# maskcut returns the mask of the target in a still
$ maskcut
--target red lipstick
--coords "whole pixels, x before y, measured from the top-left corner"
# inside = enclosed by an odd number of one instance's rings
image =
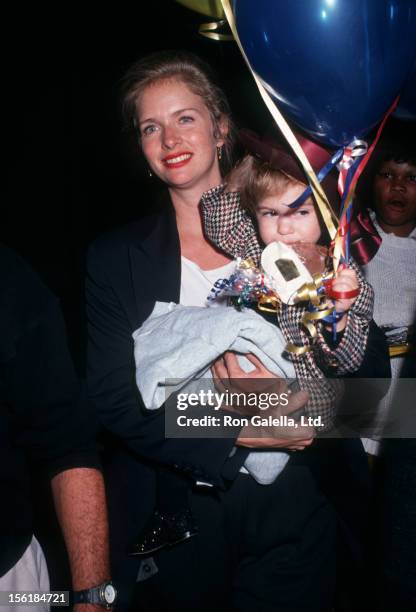
[[[192,153],[188,151],[179,152],[170,154],[163,158],[162,161],[165,167],[177,169],[187,164],[190,160],[192,156]]]

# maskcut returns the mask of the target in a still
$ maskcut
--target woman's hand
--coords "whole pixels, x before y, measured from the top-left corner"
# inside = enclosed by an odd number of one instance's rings
[[[294,451],[303,450],[313,442],[314,436],[313,428],[304,426],[299,428],[302,430],[309,430],[300,434],[305,436],[309,435],[310,437],[301,438],[275,437],[279,435],[284,435],[285,432],[277,432],[278,428],[274,428],[274,431],[268,431],[268,433],[264,427],[263,433],[272,437],[263,437],[259,438],[249,437],[243,437],[246,435],[253,434],[253,427],[248,431],[246,427],[242,429],[241,434],[237,439],[235,444],[238,446],[258,450],[275,450]]]
[[[213,363],[211,370],[215,378],[226,379],[247,379],[262,378],[277,379],[279,377],[268,370],[254,354],[250,354],[243,355],[256,367],[250,372],[245,372],[239,364],[236,354],[230,351],[227,351]]]
[[[255,355],[251,354],[245,354],[244,356],[254,367],[252,371],[248,372],[242,369],[238,360],[237,354],[230,351],[227,351],[213,363],[211,370],[216,388],[222,392],[227,391],[230,393],[257,393],[271,391],[278,393],[283,393],[287,388],[286,380],[269,371]],[[252,409],[248,414],[253,414]]]
[[[286,398],[286,403],[277,405],[271,404],[266,409],[258,410],[257,406],[238,405],[235,409],[228,404],[227,408],[248,416],[258,415],[262,418],[272,417],[281,421],[286,421],[281,417],[294,418],[293,414],[305,406],[309,398],[309,394],[303,390],[293,394],[288,387],[285,379],[280,378],[268,370],[256,356],[249,354],[244,356],[253,364],[254,368],[249,374],[240,367],[236,354],[231,352],[227,352],[216,361],[211,368],[215,383],[219,390],[238,394],[261,393],[278,395]],[[313,442],[315,431],[313,427],[302,425],[295,420],[295,425],[269,425],[255,426],[251,424],[243,427],[235,445],[255,449],[271,449],[302,450]]]

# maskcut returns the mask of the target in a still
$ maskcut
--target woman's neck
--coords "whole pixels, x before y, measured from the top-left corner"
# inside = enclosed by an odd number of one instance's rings
[[[205,238],[203,230],[202,216],[198,205],[184,203],[180,203],[174,206],[178,231],[181,242],[184,238],[189,237],[198,242],[201,241],[205,241]]]
[[[222,252],[206,239],[203,228],[202,216],[199,206],[199,201],[202,193],[197,195],[186,192],[180,193],[171,191],[171,197],[175,212],[181,250],[181,254],[198,265],[203,269],[212,269],[226,264],[231,259]]]

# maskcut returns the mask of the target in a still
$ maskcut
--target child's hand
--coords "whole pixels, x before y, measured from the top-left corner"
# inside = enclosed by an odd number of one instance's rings
[[[333,291],[350,291],[359,289],[359,284],[357,276],[354,270],[343,265],[341,265],[338,269],[336,276],[333,281],[331,287]],[[346,314],[358,297],[348,298],[335,299],[335,305],[334,303],[336,312],[345,312],[345,314],[337,323],[337,332],[342,331],[345,327],[347,318]]]

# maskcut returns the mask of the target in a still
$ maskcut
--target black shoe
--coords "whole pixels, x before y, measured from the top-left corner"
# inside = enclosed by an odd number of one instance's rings
[[[165,547],[171,547],[194,536],[198,533],[198,528],[190,509],[186,509],[178,512],[172,515],[164,514],[156,510],[143,531],[139,536],[137,540],[128,551],[128,555],[147,555],[152,553]]]

